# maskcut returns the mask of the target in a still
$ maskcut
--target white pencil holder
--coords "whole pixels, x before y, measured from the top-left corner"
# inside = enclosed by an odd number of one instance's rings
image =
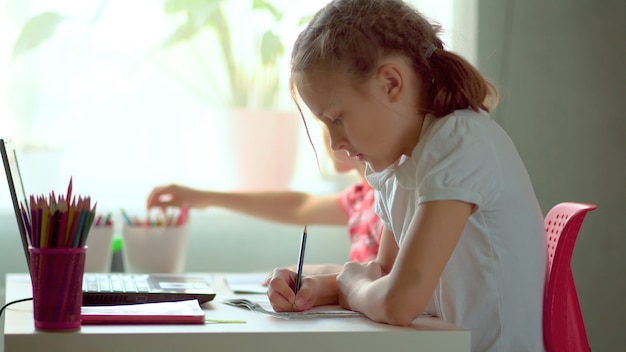
[[[152,227],[136,226],[129,226],[125,224],[122,229],[123,245],[122,249],[125,271],[129,273],[180,273],[184,271],[186,262],[189,228],[188,224],[167,227],[163,226]]]
[[[110,272],[112,257],[112,252],[113,226],[92,226],[89,231],[86,243],[87,248],[85,262],[85,272],[90,272],[103,273]]]

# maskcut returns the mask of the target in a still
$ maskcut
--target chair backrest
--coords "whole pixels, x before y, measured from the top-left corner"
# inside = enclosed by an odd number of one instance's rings
[[[587,212],[596,209],[596,205],[583,203],[565,202],[556,205],[549,211],[544,220],[548,247],[548,263],[543,308],[543,326],[544,344],[547,352],[564,351],[571,352],[590,351],[589,344],[571,269],[571,260],[576,240],[581,226]]]

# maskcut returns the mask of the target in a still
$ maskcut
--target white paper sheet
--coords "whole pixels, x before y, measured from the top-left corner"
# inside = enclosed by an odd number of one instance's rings
[[[256,301],[254,302],[247,299],[236,299],[224,300],[223,303],[230,305],[248,309],[257,312],[273,316],[284,319],[308,319],[331,318],[355,318],[365,316],[361,313],[347,310],[338,305],[319,306],[303,312],[275,312],[268,301]]]
[[[262,285],[266,278],[268,277],[269,273],[250,273],[248,274],[244,274],[226,275],[225,280],[227,285],[233,293],[240,294],[267,294],[267,287]]]

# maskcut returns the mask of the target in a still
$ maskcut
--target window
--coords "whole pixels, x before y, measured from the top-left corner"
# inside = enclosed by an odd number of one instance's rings
[[[286,85],[290,47],[301,27],[298,20],[313,13],[328,1],[291,0],[270,1],[283,16],[278,20],[268,12],[262,15],[248,11],[248,1],[227,0],[224,11],[230,26],[236,58],[249,59],[236,63],[244,68],[240,75],[250,90],[268,91],[267,76],[249,76],[258,70],[258,48],[250,39],[267,30],[274,30],[285,50],[273,69],[278,76],[278,93],[269,106],[260,101],[248,103],[267,114],[254,120],[254,127],[237,126],[231,112],[245,110],[246,104],[235,110],[223,103],[234,99],[229,90],[233,81],[224,68],[225,61],[219,50],[214,32],[206,31],[183,44],[161,49],[166,38],[185,21],[183,16],[164,12],[166,1],[142,0],[8,0],[0,12],[0,136],[10,138],[17,149],[27,193],[46,194],[52,190],[64,190],[72,175],[76,193],[91,195],[101,209],[116,210],[120,207],[142,209],[147,195],[153,186],[174,182],[200,188],[220,190],[263,187],[264,182],[280,182],[287,187],[322,193],[337,191],[356,179],[354,175],[334,175],[321,147],[317,148],[322,167],[320,172],[304,129],[289,97]],[[439,21],[445,29],[443,38],[450,48],[473,60],[475,8],[474,1],[455,0],[435,1],[416,0],[415,5],[426,15]],[[27,20],[44,13],[41,36],[49,36],[39,45],[13,57],[13,49],[19,33]],[[1,199],[8,199],[7,187],[0,187]],[[277,173],[275,165],[268,167],[271,160],[279,162],[281,172]],[[0,210],[10,209],[10,201],[2,201]],[[234,179],[233,174],[255,176],[247,179]],[[253,169],[240,170],[242,164],[253,164]],[[274,174],[260,178],[265,170],[274,170]],[[320,135],[313,133],[318,146]]]

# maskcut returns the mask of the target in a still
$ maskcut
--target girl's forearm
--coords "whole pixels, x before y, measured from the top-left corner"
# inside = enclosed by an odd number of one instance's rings
[[[357,288],[353,288],[350,293],[345,299],[352,310],[361,312],[371,319],[375,321],[386,323],[390,323],[386,313],[386,297],[389,289],[386,286],[387,277],[382,277],[377,280],[362,284]]]
[[[326,305],[334,305],[339,304],[339,291],[336,278],[336,274],[324,274],[322,275],[315,275],[311,277],[317,281],[316,290],[317,291],[312,294],[316,297],[315,306]]]
[[[304,193],[288,191],[282,192],[218,192],[204,191],[199,195],[202,199],[202,207],[204,208],[212,206],[225,208],[234,211],[271,221],[293,224],[298,224],[305,223],[307,219],[302,216],[301,209],[308,199],[309,195]]]
[[[400,282],[394,282],[392,275],[387,275],[376,280],[363,284],[351,292],[348,302],[352,309],[363,313],[369,318],[376,321],[386,323],[391,325],[404,326],[410,325],[412,321],[419,317],[429,299],[424,293],[408,285],[404,285]]]
[[[399,269],[395,267],[388,274],[377,260],[361,265],[354,263],[346,263],[342,272],[339,276],[338,284],[340,301],[345,302],[343,305],[353,310],[361,312],[371,319],[376,321],[394,325],[404,326],[410,324],[423,311],[420,307],[425,301],[416,286],[412,284],[415,277],[410,273],[405,275],[400,275],[392,271]]]
[[[332,274],[336,275],[341,271],[343,266],[339,264],[308,264],[304,266],[303,273],[306,275],[311,275]],[[293,270],[296,269],[294,265]]]

